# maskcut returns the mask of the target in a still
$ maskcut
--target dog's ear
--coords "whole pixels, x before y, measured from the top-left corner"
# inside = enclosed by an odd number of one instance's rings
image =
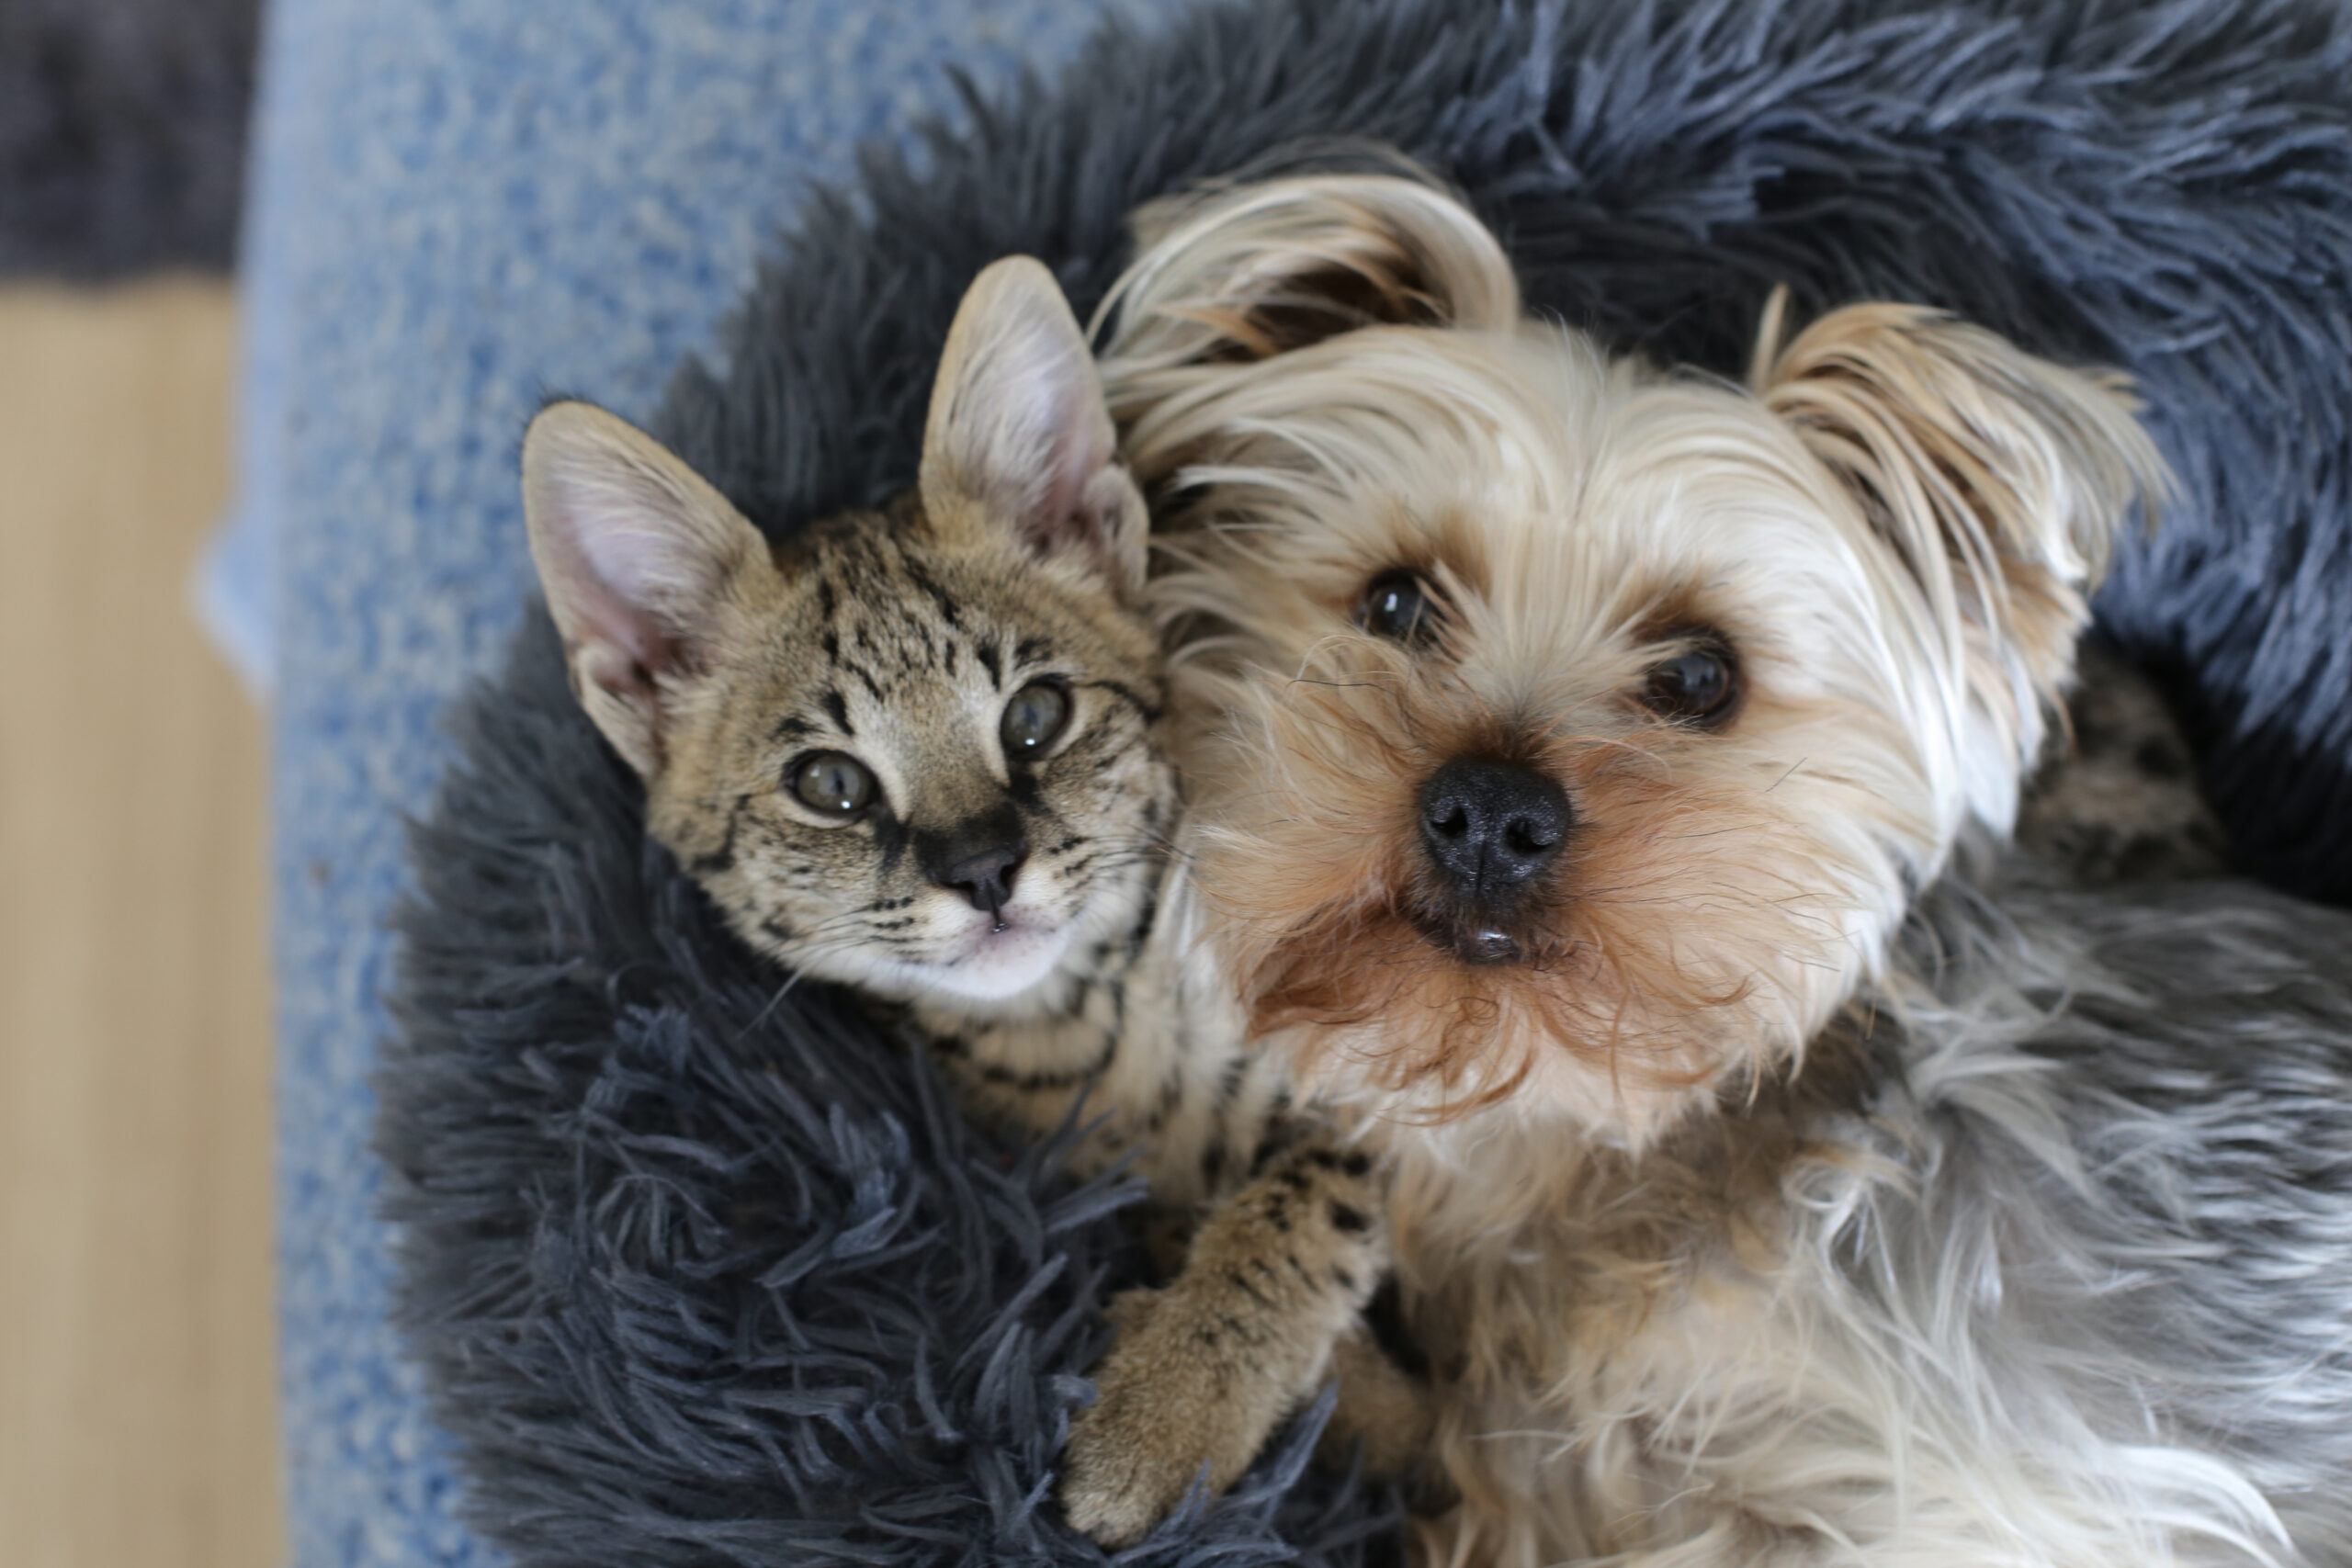
[[[1370,324],[1408,324],[1509,331],[1521,311],[1516,277],[1497,239],[1467,207],[1431,180],[1397,175],[1348,173],[1228,183],[1148,205],[1135,215],[1137,255],[1104,302],[1102,320],[1115,321],[1105,352],[1126,377],[1182,366],[1261,360]]]
[[[2044,713],[2071,677],[2076,641],[2088,618],[2087,597],[2103,573],[2116,537],[2137,504],[2149,519],[2171,485],[2162,458],[2134,416],[2135,405],[2121,377],[2071,370],[2028,354],[1994,333],[1924,308],[1875,302],[1841,309],[1819,318],[1782,351],[1776,347],[1779,300],[1770,309],[1752,378],[1755,390],[1849,493],[1901,564],[1955,683],[1947,704],[1962,724],[1984,726],[2009,773],[2030,763],[2041,739]]]
[[[775,571],[764,538],[730,503],[665,446],[613,414],[583,402],[562,400],[542,410],[528,428],[522,450],[523,490],[530,547],[565,652],[573,688],[584,709],[623,758],[649,780],[662,765],[664,698],[700,668],[717,629],[720,602],[746,576]]]
[[[1034,258],[1010,256],[985,268],[968,290],[953,322],[930,404],[921,461],[920,490],[930,527],[944,539],[976,529],[1004,534],[1038,559],[1075,559],[1127,598],[1140,591],[1145,574],[1148,523],[1143,499],[1118,457],[1116,438],[1091,355],[1075,317],[1050,273]]]

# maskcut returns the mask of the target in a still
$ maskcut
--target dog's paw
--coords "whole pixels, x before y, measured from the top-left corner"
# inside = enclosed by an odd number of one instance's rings
[[[1212,1495],[1241,1476],[1283,1412],[1266,1386],[1250,1387],[1245,1363],[1220,1337],[1221,1325],[1198,1321],[1167,1292],[1138,1292],[1114,1304],[1121,1331],[1112,1351],[1095,1371],[1097,1401],[1075,1418],[1065,1456],[1060,1498],[1070,1523],[1103,1545],[1115,1548],[1133,1544],[1172,1512],[1204,1474]]]

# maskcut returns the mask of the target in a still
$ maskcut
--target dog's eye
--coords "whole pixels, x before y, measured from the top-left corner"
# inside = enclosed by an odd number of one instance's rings
[[[1647,674],[1643,694],[1644,704],[1663,717],[1708,726],[1723,723],[1730,716],[1739,692],[1737,667],[1727,647],[1709,640],[1656,666]]]
[[[1438,629],[1435,603],[1419,576],[1408,570],[1393,570],[1378,576],[1368,584],[1357,607],[1357,623],[1372,634],[1411,646],[1429,641]]]
[[[1006,705],[1001,723],[1001,739],[1008,759],[1041,756],[1063,732],[1069,720],[1071,706],[1068,691],[1057,682],[1035,682],[1017,691]]]
[[[845,820],[859,814],[874,802],[879,791],[872,772],[855,758],[841,751],[819,751],[797,761],[787,773],[788,786],[802,804],[820,815]]]

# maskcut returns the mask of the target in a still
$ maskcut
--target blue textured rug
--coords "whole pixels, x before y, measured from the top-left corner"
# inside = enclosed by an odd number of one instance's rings
[[[2127,645],[2176,669],[2205,720],[2222,810],[2272,874],[2342,892],[2347,882],[2352,485],[2352,20],[2315,3],[2088,6],[2054,0],[1506,5],[1499,0],[1278,0],[1204,17],[1161,44],[1115,41],[1069,81],[817,208],[728,335],[726,362],[677,383],[656,423],[759,522],[778,528],[906,481],[931,363],[957,294],[979,263],[1007,249],[1044,253],[1084,306],[1117,265],[1120,216],[1134,200],[1309,131],[1385,136],[1451,171],[1508,237],[1536,303],[1661,355],[1736,367],[1764,292],[1785,280],[1806,307],[1875,293],[1949,304],[2043,351],[2131,367],[2188,492],[2172,527],[2129,557],[2101,607]],[[540,636],[460,723],[469,761],[422,842],[424,888],[384,1132],[411,1227],[410,1312],[479,1482],[475,1517],[532,1561],[572,1563],[1088,1561],[1039,1499],[1114,1242],[1096,1207],[971,1144],[895,1055],[853,1044],[813,991],[779,1007],[635,829],[631,798],[587,739]],[[359,1151],[386,952],[373,932],[400,881],[394,812],[421,801],[443,758],[425,716],[462,672],[496,664],[525,578],[511,445],[538,391],[560,386],[642,414],[676,355],[705,341],[805,168],[841,168],[834,132],[887,129],[907,106],[871,91],[948,53],[1001,70],[1009,23],[1039,51],[1069,37],[1076,14],[1035,6],[934,18],[698,5],[525,15],[521,0],[396,6],[294,0],[272,40],[259,240],[284,337],[260,371],[289,532],[281,746],[288,1427],[305,1562],[464,1560],[439,1452],[382,1325],[388,1276]],[[1280,1558],[1274,1483],[1169,1533],[1154,1562]],[[1344,1559],[1317,1496],[1299,1496],[1278,1528]]]
[[[781,5],[766,0],[588,0],[559,7],[518,0],[282,0],[268,15],[244,281],[248,353],[243,505],[283,519],[277,754],[280,1298],[286,1450],[294,1560],[304,1568],[475,1563],[495,1560],[456,1521],[452,1473],[388,1321],[392,1262],[375,1213],[379,1175],[366,1152],[375,1106],[366,1082],[390,1022],[379,1000],[390,977],[386,914],[403,878],[401,817],[424,807],[447,753],[435,716],[466,678],[497,663],[529,579],[514,467],[521,426],[548,389],[570,388],[642,414],[684,353],[705,345],[809,178],[849,175],[857,143],[956,104],[949,64],[1001,86],[1025,62],[1064,56],[1103,13],[1096,0],[865,0]]]

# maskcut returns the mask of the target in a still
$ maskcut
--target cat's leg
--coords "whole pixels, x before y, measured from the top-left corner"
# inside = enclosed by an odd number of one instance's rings
[[[1108,1546],[1136,1541],[1174,1508],[1203,1473],[1213,1493],[1238,1480],[1282,1419],[1300,1405],[1330,1372],[1335,1348],[1353,1327],[1388,1261],[1381,1195],[1370,1158],[1317,1137],[1278,1154],[1252,1181],[1212,1212],[1196,1233],[1182,1272],[1159,1291],[1131,1292],[1117,1304],[1115,1342],[1093,1374],[1099,1398],[1075,1420],[1065,1461],[1062,1500],[1072,1523]]]

